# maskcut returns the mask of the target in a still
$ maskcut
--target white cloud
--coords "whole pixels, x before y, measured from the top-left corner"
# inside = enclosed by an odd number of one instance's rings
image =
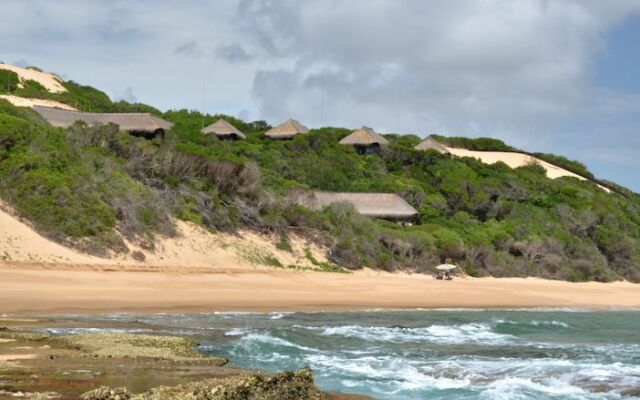
[[[246,49],[242,46],[236,43],[232,43],[230,44],[217,47],[216,55],[221,58],[231,63],[245,62],[252,59],[254,57],[248,53]]]

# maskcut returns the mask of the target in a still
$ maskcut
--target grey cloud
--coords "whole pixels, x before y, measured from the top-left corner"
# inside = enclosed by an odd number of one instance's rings
[[[216,56],[231,63],[236,63],[248,61],[254,57],[248,53],[242,45],[235,43],[224,45],[225,46],[219,46],[216,51]]]
[[[133,90],[131,86],[127,86],[123,92],[116,96],[116,100],[122,100],[130,103],[134,103],[138,102],[138,98],[134,95]]]
[[[25,68],[31,65],[28,61],[23,58],[20,59],[15,61],[11,64],[20,67]]]
[[[198,44],[194,41],[188,41],[177,46],[174,51],[175,54],[182,55],[192,56],[198,58],[202,56],[202,52]]]
[[[356,126],[364,122],[383,130],[402,130],[425,134],[434,130],[449,134],[499,136],[523,146],[538,145],[551,138],[544,133],[554,123],[574,115],[588,99],[592,60],[603,45],[605,32],[631,12],[640,9],[638,1],[611,3],[568,1],[408,1],[399,6],[392,0],[356,0],[348,2],[243,0],[238,8],[243,26],[275,66],[258,70],[254,80],[254,92],[264,117],[278,119],[288,115],[304,115],[312,126],[320,123],[317,111],[323,93],[334,125]],[[333,71],[320,80],[312,78],[322,69]]]

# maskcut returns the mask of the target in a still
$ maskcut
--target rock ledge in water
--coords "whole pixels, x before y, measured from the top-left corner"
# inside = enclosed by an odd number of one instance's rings
[[[84,394],[81,400],[159,400],[172,399],[195,400],[243,400],[247,399],[258,400],[323,400],[327,398],[314,384],[312,371],[308,368],[295,372],[286,372],[270,377],[259,375],[244,376],[220,379],[213,379],[172,387],[159,387],[140,394],[132,395],[124,388],[111,389],[107,387],[103,387]]]

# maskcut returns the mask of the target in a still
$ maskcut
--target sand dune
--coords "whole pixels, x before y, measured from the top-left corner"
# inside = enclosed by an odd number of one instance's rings
[[[0,63],[0,69],[9,70],[15,72],[22,81],[27,80],[33,80],[39,83],[49,91],[55,93],[62,93],[68,91],[61,85],[62,79],[53,73],[42,72],[29,68],[23,68],[11,65]]]
[[[0,259],[6,261],[23,261],[53,263],[57,262],[74,263],[105,263],[106,261],[99,258],[86,255],[61,245],[42,236],[36,232],[28,225],[22,222],[6,211],[0,208]]]
[[[0,98],[4,99],[8,101],[12,104],[19,107],[30,107],[39,106],[59,108],[67,110],[75,111],[77,109],[69,105],[59,102],[52,100],[41,99],[31,98],[26,98],[10,95],[0,95]]]
[[[152,270],[161,267],[184,268],[225,268],[231,266],[248,269],[266,268],[266,264],[273,264],[275,259],[284,266],[294,265],[300,268],[316,268],[306,256],[309,251],[320,262],[326,261],[324,250],[313,244],[293,235],[290,243],[293,251],[281,250],[275,247],[276,238],[262,235],[248,231],[241,231],[236,235],[213,233],[193,224],[182,221],[176,221],[178,235],[174,237],[158,237],[153,251],[144,249],[133,243],[125,241],[130,250],[128,254],[113,255],[109,259],[92,256],[62,245],[42,236],[26,223],[21,221],[9,212],[6,205],[0,211],[0,261],[9,261],[48,264],[52,263],[98,265],[105,267],[118,266],[134,266],[139,270]],[[133,258],[134,250],[145,255],[144,262]]]
[[[547,177],[554,179],[562,177],[572,177],[581,180],[587,180],[586,178],[570,171],[556,166],[537,158],[526,154],[514,152],[488,151],[477,151],[459,148],[445,147],[452,154],[461,157],[470,157],[478,159],[484,163],[489,164],[493,164],[499,162],[503,162],[512,168],[516,168],[536,163],[545,169]],[[603,186],[598,185],[599,187],[607,192],[611,191]]]

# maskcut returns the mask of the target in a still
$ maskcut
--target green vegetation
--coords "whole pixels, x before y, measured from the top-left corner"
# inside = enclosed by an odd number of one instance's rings
[[[238,249],[238,253],[243,259],[252,264],[255,265],[267,266],[277,268],[284,268],[284,266],[278,258],[270,252],[266,252],[260,249],[240,247]]]
[[[148,105],[138,103],[132,104],[124,101],[112,102],[108,95],[101,91],[91,87],[81,85],[72,81],[62,82],[62,86],[67,89],[67,92],[59,93],[51,93],[46,88],[36,81],[32,80],[27,80],[23,82],[22,87],[15,90],[14,94],[21,97],[53,100],[70,105],[82,111],[93,112],[148,112],[157,115],[161,115],[160,111]]]
[[[316,267],[318,271],[324,272],[343,273],[349,273],[349,271],[343,268],[338,267],[333,264],[325,262],[321,262],[314,257],[310,250],[307,247],[305,250],[305,257],[310,263]]]
[[[15,72],[7,70],[0,69],[0,94],[9,93],[14,92],[17,88],[19,81],[19,77]]]
[[[448,147],[464,148],[471,150],[482,151],[517,151],[517,149],[507,145],[500,140],[492,138],[449,137],[438,135],[432,135],[433,138],[440,143],[446,144]]]
[[[594,175],[590,172],[586,166],[578,161],[568,159],[565,157],[552,154],[542,153],[533,153],[538,158],[577,174],[590,179],[595,179]]]
[[[497,139],[489,138],[446,137],[439,135],[432,135],[433,138],[439,142],[451,147],[463,148],[478,151],[495,151],[518,152],[522,151],[507,145],[503,142]],[[587,178],[591,179],[595,179],[594,175],[590,172],[586,166],[578,161],[568,159],[562,156],[546,153],[533,153],[532,155],[538,158]]]
[[[379,154],[359,155],[352,148],[337,144],[350,130],[330,127],[315,130],[288,141],[266,140],[263,133],[269,126],[263,121],[247,122],[224,116],[247,134],[247,140],[230,143],[200,133],[200,128],[223,116],[176,109],[161,115],[176,125],[163,141],[149,141],[120,132],[114,125],[90,128],[78,124],[67,130],[48,127],[35,113],[0,102],[0,197],[49,237],[98,253],[124,250],[117,232],[152,249],[155,234],[173,234],[173,217],[197,223],[211,230],[233,232],[242,227],[276,234],[280,239],[279,249],[288,249],[287,235],[292,229],[328,248],[328,258],[333,264],[348,268],[372,267],[390,270],[431,271],[434,265],[449,258],[474,276],[537,276],[556,279],[608,281],[623,278],[640,282],[640,197],[627,189],[619,188],[626,196],[605,193],[593,183],[570,178],[548,180],[538,164],[512,169],[501,163],[486,165],[476,160],[413,150],[420,138],[413,136],[386,135],[392,143]],[[419,220],[411,227],[364,217],[342,203],[315,212],[294,204],[297,197],[311,189],[334,191],[374,191],[398,193],[419,211]],[[85,109],[100,111],[156,110],[147,106],[112,102],[101,91],[66,82],[65,86],[75,88],[65,95]],[[514,150],[497,139],[437,138],[449,144],[479,150]],[[589,173],[583,165],[553,155],[542,157],[585,175]],[[280,261],[267,255],[255,262],[282,267]],[[20,90],[42,90],[30,83]]]

